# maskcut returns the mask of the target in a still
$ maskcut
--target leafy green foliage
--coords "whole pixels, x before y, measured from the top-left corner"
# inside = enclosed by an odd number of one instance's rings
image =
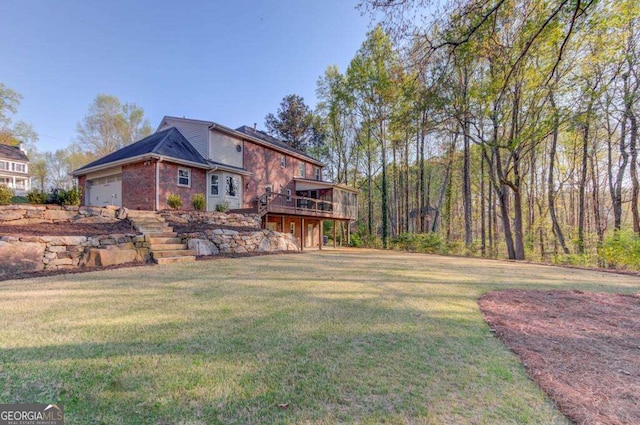
[[[195,210],[202,211],[204,210],[206,203],[205,196],[202,194],[194,194],[192,198],[192,205]]]
[[[445,253],[447,250],[447,245],[440,234],[431,232],[429,233],[418,234],[410,233],[401,233],[390,241],[393,248],[402,250],[426,253]]]
[[[44,191],[43,191],[36,189],[32,189],[27,195],[28,202],[34,204],[44,204],[47,202],[48,194]]]
[[[11,203],[11,201],[15,194],[13,190],[6,185],[4,184],[0,184],[0,205],[7,205]]]
[[[176,209],[180,209],[183,205],[183,201],[179,194],[170,194],[167,198],[167,203],[171,208]]]
[[[225,201],[216,205],[216,208],[215,208],[217,212],[227,212],[230,208],[230,207],[229,203]]]
[[[265,118],[265,125],[269,133],[274,136],[283,140],[296,149],[305,150],[322,144],[323,134],[319,120],[314,115],[301,96],[294,94],[283,97],[276,116],[270,112]]]
[[[640,269],[640,236],[630,231],[616,231],[605,239],[598,252],[599,256],[611,267],[618,268]]]
[[[152,129],[148,121],[144,116],[144,110],[134,103],[128,103],[122,104],[116,96],[101,94],[95,98],[83,120],[78,125],[77,130],[79,143],[85,148],[97,156],[103,156],[144,137],[152,133]]]
[[[49,196],[46,203],[53,203],[61,205],[74,206],[80,205],[82,197],[82,192],[80,187],[73,187],[69,189],[54,189]]]

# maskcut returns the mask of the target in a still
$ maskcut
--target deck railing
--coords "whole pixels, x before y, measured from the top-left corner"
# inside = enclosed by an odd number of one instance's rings
[[[341,204],[319,199],[298,196],[272,192],[268,192],[259,197],[258,202],[258,212],[261,216],[267,213],[275,213],[301,215],[341,219],[355,219],[355,207],[345,206]]]

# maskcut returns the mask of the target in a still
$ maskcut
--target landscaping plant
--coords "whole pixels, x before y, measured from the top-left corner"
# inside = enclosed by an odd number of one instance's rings
[[[183,201],[180,195],[175,194],[171,194],[167,196],[167,202],[168,206],[175,210],[180,209],[183,205]]]
[[[206,202],[205,197],[203,194],[194,194],[192,198],[192,205],[195,210],[202,211],[205,209]]]
[[[11,203],[11,201],[15,194],[13,190],[6,185],[4,184],[0,184],[0,205],[7,205]]]

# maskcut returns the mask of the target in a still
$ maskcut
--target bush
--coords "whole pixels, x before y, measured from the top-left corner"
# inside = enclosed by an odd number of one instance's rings
[[[390,240],[390,246],[393,248],[402,250],[426,253],[442,253],[447,251],[447,248],[440,234],[436,233],[425,233],[421,234],[407,233],[403,233]]]
[[[630,231],[617,231],[605,239],[598,251],[599,256],[611,267],[622,268],[640,269],[640,237]]]
[[[180,195],[174,194],[170,194],[167,198],[167,202],[168,206],[175,210],[180,209],[183,205],[183,201]]]
[[[229,203],[225,201],[216,205],[216,211],[219,212],[225,212],[229,211],[230,207]]]
[[[11,201],[15,194],[15,192],[5,184],[0,184],[0,205],[7,205],[11,203]]]
[[[201,211],[205,209],[206,202],[205,197],[203,194],[194,194],[192,198],[192,205],[195,210]]]
[[[62,189],[55,189],[47,196],[46,203],[58,204],[59,205],[75,206],[80,205],[82,193],[80,187],[74,187],[68,190]]]
[[[45,204],[49,195],[46,192],[35,189],[34,189],[27,193],[27,198],[29,202],[29,203],[36,204]]]

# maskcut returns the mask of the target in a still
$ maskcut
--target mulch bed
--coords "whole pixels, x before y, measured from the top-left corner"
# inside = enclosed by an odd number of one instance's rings
[[[54,223],[38,223],[26,225],[0,225],[0,236],[85,236],[90,237],[111,234],[125,234],[138,233],[131,225],[128,221],[119,221],[112,223],[97,223],[93,224],[85,223],[74,223],[72,224],[64,222]]]
[[[505,290],[484,294],[479,301],[479,306],[492,330],[520,359],[529,374],[556,403],[561,412],[577,424],[640,424],[640,295],[589,293],[578,291],[537,291]]]

